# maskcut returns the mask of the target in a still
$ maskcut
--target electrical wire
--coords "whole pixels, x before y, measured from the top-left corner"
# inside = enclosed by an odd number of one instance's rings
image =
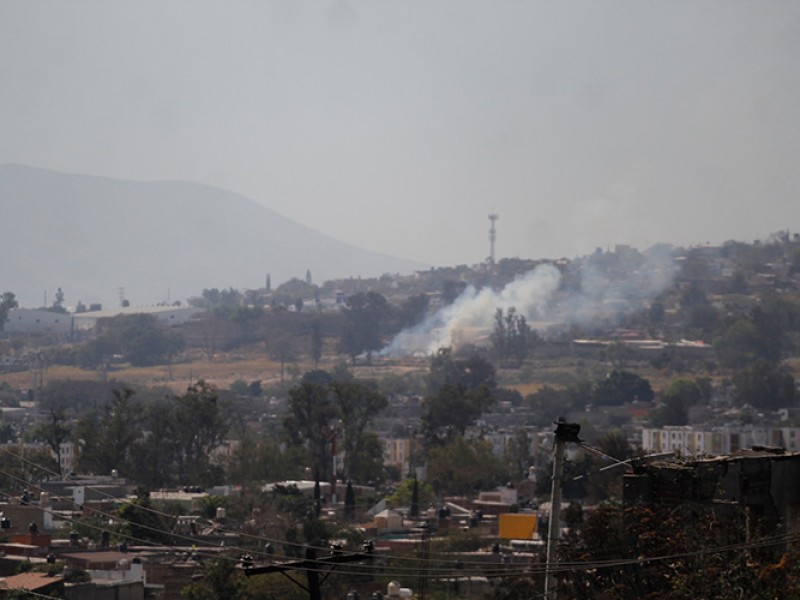
[[[759,548],[776,546],[800,540],[800,534],[783,534],[749,542],[702,549],[695,551],[652,557],[641,557],[626,559],[617,558],[607,560],[560,562],[551,565],[550,572],[557,573],[619,567],[687,558],[736,551],[743,551]],[[451,565],[439,559],[425,559],[405,557],[388,557],[392,560],[418,562],[428,566],[417,568],[394,568],[387,565],[362,565],[358,570],[337,569],[338,574],[364,575],[365,571],[374,568],[384,574],[388,571],[396,571],[396,576],[417,577],[422,576],[435,579],[443,578],[445,572],[451,576],[467,566],[486,567],[486,562],[468,562],[453,560]],[[547,563],[536,563],[519,567],[497,569],[497,576],[511,577],[526,576],[545,573],[548,569]],[[115,533],[119,537],[139,542],[146,546],[165,547],[177,553],[186,553],[186,547],[160,544],[125,534]],[[195,547],[200,540],[136,523],[136,525],[144,529],[192,542]],[[240,562],[236,558],[198,552],[198,556]],[[326,574],[329,569],[308,567],[297,565],[297,571],[315,571]],[[311,560],[299,559],[304,564],[330,565],[323,559]],[[0,470],[0,474],[28,485],[26,481],[12,474]],[[253,550],[233,546],[225,549],[264,554]],[[117,516],[95,511],[99,515],[125,522]],[[78,524],[102,531],[106,529],[89,523]],[[36,466],[33,462],[8,452],[13,456]],[[430,564],[444,565],[435,569]],[[262,541],[270,539],[251,536]],[[315,548],[328,552],[330,548]],[[157,514],[172,516],[153,510]],[[309,547],[302,544],[292,544],[296,546]],[[69,522],[79,523],[71,519],[65,519]],[[9,494],[3,494],[10,498],[14,497]],[[274,555],[267,555],[273,560]],[[298,563],[297,559],[289,562]],[[282,544],[280,540],[272,540]]]
[[[297,548],[302,550],[309,548],[322,552],[329,552],[331,547],[311,546],[302,543],[288,542],[282,540],[249,534],[242,532],[236,532],[241,537],[262,542],[280,544],[285,547]],[[6,448],[0,448],[1,451],[25,463],[53,476],[59,476],[56,472],[25,457],[15,454]],[[191,542],[196,545],[203,545],[203,541],[186,536],[182,536],[160,529],[136,524],[136,525],[154,532],[175,537]],[[239,550],[243,553],[261,555],[268,558],[274,558],[273,554],[255,549],[231,545],[230,550]],[[405,563],[422,563],[420,570],[425,569],[426,559],[411,557],[392,557],[392,560]],[[174,519],[174,515],[163,512],[155,508],[138,505],[139,509],[165,518]],[[109,499],[116,500],[120,499],[99,488],[88,486],[83,486]],[[457,563],[466,566],[471,566],[463,561],[453,561],[451,568],[455,568]],[[112,515],[103,515],[123,522],[124,520]],[[486,563],[475,561],[474,566],[480,566]],[[27,485],[26,481],[16,478]]]
[[[290,542],[281,540],[248,534],[244,532],[237,532],[240,537],[243,537],[261,542],[282,544],[285,547],[293,547],[301,549],[309,547],[301,543]],[[23,456],[15,454],[6,448],[0,448],[2,452],[29,465],[37,468],[50,475],[59,476],[58,473]],[[175,515],[169,514],[152,507],[148,507],[139,505],[138,508],[149,513],[174,520]],[[84,485],[84,487],[108,499],[118,501],[121,499],[97,487]],[[269,553],[250,548],[239,548],[243,551],[271,556]],[[154,528],[144,527],[155,532],[173,535],[175,534]],[[196,542],[197,540],[184,536],[186,540]],[[317,550],[330,550],[326,547],[318,547]],[[7,474],[7,476],[17,479],[14,475]],[[20,480],[27,484],[28,486],[28,482]]]
[[[337,568],[338,574],[364,575],[365,571],[374,570],[385,574],[411,577],[416,576],[416,569],[392,567],[387,565],[369,565],[363,565],[358,569],[345,569]],[[120,532],[115,532],[116,537],[135,542],[145,546],[167,548],[176,553],[186,553],[189,548],[156,542]],[[316,559],[296,559],[287,561],[296,565],[298,571],[317,571],[325,574],[329,569],[321,568],[315,568],[297,565],[298,561],[305,565],[314,564],[325,566],[331,565],[323,558]],[[193,546],[204,546],[203,541],[188,536],[184,536],[160,529],[136,523],[137,527],[185,541],[192,542]],[[99,531],[107,531],[107,528],[88,522],[81,522],[58,514],[52,510],[40,507],[44,511],[54,516],[59,516],[66,522]],[[238,563],[242,559],[229,556],[210,553],[195,547],[191,552],[199,557],[211,559],[223,559]],[[113,519],[124,524],[126,520],[98,510],[93,510],[95,514],[108,519]],[[234,550],[238,553],[250,553],[248,549],[229,545],[225,550]],[[0,474],[27,484],[23,479],[0,469]],[[456,567],[455,563],[451,566],[435,570],[450,574]],[[377,557],[364,553],[364,560]],[[14,498],[11,494],[0,492],[8,498]],[[58,496],[53,498],[70,501]],[[326,552],[332,549],[325,547]]]

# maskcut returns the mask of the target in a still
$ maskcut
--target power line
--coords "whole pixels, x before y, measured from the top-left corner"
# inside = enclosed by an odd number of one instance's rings
[[[748,551],[756,548],[773,547],[800,540],[800,534],[780,534],[753,541],[701,549],[694,551],[652,557],[618,558],[606,560],[561,562],[549,566],[551,572],[560,573],[643,564],[729,552]],[[485,562],[465,562],[456,560],[426,559],[403,557],[380,557],[391,561],[421,563],[422,567],[391,567],[387,565],[365,565],[357,571],[341,571],[340,574],[363,575],[365,569],[378,571],[400,577],[420,577],[423,571],[426,578],[437,579],[458,573],[466,566],[487,567]],[[548,568],[547,562],[511,568],[507,567],[491,572],[494,576],[523,577],[544,573]],[[93,511],[98,515],[124,523],[132,524],[157,533],[190,542],[193,546],[204,545],[202,540],[129,521],[101,511]],[[161,544],[115,531],[116,536],[154,547],[163,547],[175,552],[184,553],[188,547]],[[231,546],[224,549],[240,552],[262,554],[274,559],[274,555],[236,546]],[[63,519],[68,522],[101,531],[108,531],[104,528],[87,522],[80,522],[70,518]],[[238,563],[240,559],[214,554],[208,554],[195,550],[196,554],[208,558],[231,560]],[[0,469],[0,474],[28,485],[28,481]],[[327,547],[315,547],[292,542],[291,546],[327,551],[332,550]],[[152,509],[139,507],[154,513],[172,518],[175,516]],[[54,511],[41,508],[46,512],[63,518]],[[32,462],[2,449],[9,454],[27,462]],[[14,498],[11,494],[0,492],[8,498]],[[262,541],[271,539],[251,536]],[[59,496],[52,496],[57,499],[67,500]],[[31,463],[46,471],[45,467]],[[271,540],[283,544],[282,540]]]
[[[316,547],[301,543],[287,541],[250,534],[243,532],[236,532],[241,537],[262,542],[281,544],[286,547],[304,550],[310,546],[319,551],[329,551],[331,547]],[[56,472],[23,456],[17,455],[5,448],[0,448],[5,453],[26,463],[54,476],[59,476]],[[188,541],[198,545],[202,545],[202,540],[197,540],[188,536],[183,536],[164,530],[147,526],[141,526],[148,530]],[[160,511],[156,508],[137,505],[138,509],[170,519],[175,519],[174,515]],[[267,552],[236,546],[230,546],[231,550],[240,550],[244,553],[254,553],[271,558],[274,556]],[[393,557],[393,560],[410,563],[419,563],[426,564],[425,560],[415,557]],[[83,486],[109,499],[117,500],[119,499],[99,488],[91,486]],[[28,482],[10,474],[6,475],[28,485]],[[105,514],[106,518],[115,518],[122,522],[126,521],[115,516]],[[476,562],[475,565],[482,565],[486,563]],[[457,561],[453,561],[454,568]],[[459,564],[466,564],[461,560]],[[94,512],[102,514],[99,510]],[[140,526],[137,522],[135,525]]]

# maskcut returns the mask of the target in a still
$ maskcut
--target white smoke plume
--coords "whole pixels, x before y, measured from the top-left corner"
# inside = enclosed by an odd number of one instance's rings
[[[541,318],[559,287],[560,273],[553,265],[540,265],[532,271],[518,277],[499,292],[486,288],[478,290],[471,285],[450,305],[441,308],[426,317],[420,324],[400,332],[382,353],[388,355],[430,354],[441,347],[454,347],[473,342],[493,326],[496,308],[505,310],[512,307],[529,320]]]
[[[451,305],[440,308],[427,316],[420,324],[400,332],[381,354],[397,356],[416,354],[430,354],[442,347],[456,348],[481,341],[493,331],[496,310],[514,307],[535,329],[537,322],[549,321],[569,325],[605,325],[616,322],[625,314],[646,306],[674,280],[676,267],[671,250],[655,247],[643,255],[633,254],[634,262],[616,269],[603,268],[601,261],[619,258],[622,254],[602,255],[578,260],[570,264],[564,274],[553,265],[544,264],[517,278],[499,292],[486,288],[478,290],[470,285]]]

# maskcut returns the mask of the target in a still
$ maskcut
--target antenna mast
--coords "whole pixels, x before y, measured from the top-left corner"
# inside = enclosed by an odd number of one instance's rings
[[[496,233],[495,222],[499,219],[499,215],[493,212],[488,215],[488,217],[491,223],[489,234],[490,248],[489,263],[494,265],[495,261],[495,247]]]

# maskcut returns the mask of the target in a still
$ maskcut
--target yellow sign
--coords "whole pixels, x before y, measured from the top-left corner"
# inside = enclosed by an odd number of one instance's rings
[[[534,514],[504,513],[499,515],[499,538],[504,539],[534,539],[537,523],[537,516]]]

